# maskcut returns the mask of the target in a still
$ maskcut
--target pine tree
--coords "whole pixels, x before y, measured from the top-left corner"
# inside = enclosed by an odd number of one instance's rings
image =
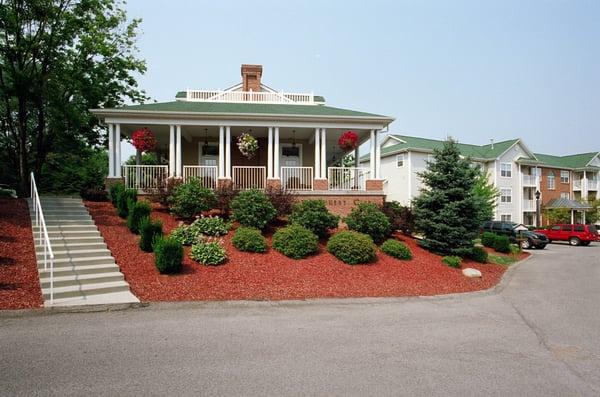
[[[444,143],[443,148],[434,150],[434,160],[428,164],[427,170],[419,174],[424,186],[420,195],[413,202],[416,229],[424,235],[421,245],[428,250],[447,255],[465,256],[471,251],[479,226],[479,215],[478,200],[473,193],[473,188],[476,182],[477,172],[471,165],[469,159],[461,157],[458,146],[454,140],[450,139]]]

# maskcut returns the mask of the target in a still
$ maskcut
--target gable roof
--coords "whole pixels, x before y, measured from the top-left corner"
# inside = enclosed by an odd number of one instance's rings
[[[598,167],[588,165],[594,158],[600,154],[600,153],[596,152],[589,152],[591,153],[586,153],[564,156],[558,156],[543,154],[536,154],[536,157],[546,165],[552,167],[561,168],[576,169],[583,168],[598,169]]]

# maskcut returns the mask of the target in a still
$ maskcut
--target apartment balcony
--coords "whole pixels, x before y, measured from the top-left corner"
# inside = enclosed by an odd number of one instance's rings
[[[522,183],[524,187],[537,187],[538,185],[539,180],[537,176],[533,175],[523,175],[522,178]]]
[[[587,190],[590,191],[598,191],[599,189],[599,181],[597,180],[588,180],[587,183]]]
[[[573,190],[576,191],[581,191],[582,189],[582,179],[574,179],[573,182]]]
[[[522,207],[523,212],[536,212],[536,200],[523,200]]]

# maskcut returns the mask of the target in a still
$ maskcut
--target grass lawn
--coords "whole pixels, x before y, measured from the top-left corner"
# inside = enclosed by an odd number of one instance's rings
[[[512,264],[518,261],[519,259],[518,257],[514,256],[507,256],[491,254],[488,254],[488,259],[489,263],[507,266]]]

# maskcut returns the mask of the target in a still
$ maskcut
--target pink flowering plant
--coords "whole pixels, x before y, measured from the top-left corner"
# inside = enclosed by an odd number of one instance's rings
[[[251,159],[255,154],[259,147],[257,139],[253,136],[247,133],[242,133],[237,139],[237,145],[239,150],[246,158]]]

